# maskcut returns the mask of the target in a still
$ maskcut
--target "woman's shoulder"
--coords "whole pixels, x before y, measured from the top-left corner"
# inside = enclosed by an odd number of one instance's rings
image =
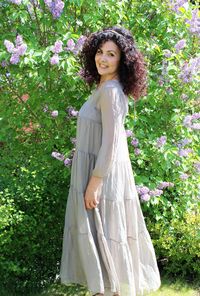
[[[107,80],[103,82],[101,86],[96,90],[99,91],[99,94],[106,93],[106,92],[110,92],[117,93],[119,95],[125,95],[123,91],[122,85],[119,80]]]
[[[108,80],[104,82],[103,82],[97,91],[97,106],[98,110],[100,108],[99,105],[100,104],[107,101],[108,99],[112,104],[121,105],[126,105],[128,101],[128,99],[126,95],[124,94],[123,89],[121,83],[117,80]]]

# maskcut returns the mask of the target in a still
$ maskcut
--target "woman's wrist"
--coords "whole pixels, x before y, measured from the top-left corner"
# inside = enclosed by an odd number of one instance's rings
[[[89,181],[88,187],[89,185],[91,189],[95,190],[99,188],[99,185],[100,187],[103,183],[103,178],[101,177],[94,176],[92,175]]]

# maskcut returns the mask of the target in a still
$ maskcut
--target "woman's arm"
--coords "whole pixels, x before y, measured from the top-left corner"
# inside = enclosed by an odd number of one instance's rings
[[[116,157],[116,153],[119,139],[120,135],[120,131],[122,124],[122,115],[123,113],[121,101],[121,95],[117,87],[107,87],[102,89],[99,100],[99,104],[101,112],[102,124],[102,141],[95,165],[95,167],[92,172],[92,176],[101,177],[107,176],[109,172]]]
[[[91,209],[97,206],[98,202],[98,194],[101,187],[103,183],[103,177],[107,175],[109,172],[116,157],[116,153],[119,139],[120,135],[120,128],[122,124],[122,110],[121,106],[119,90],[115,87],[108,87],[104,88],[100,94],[99,103],[99,107],[101,111],[102,123],[102,141],[100,149],[98,153],[96,162],[89,182],[86,191],[85,196],[85,200],[86,208]]]

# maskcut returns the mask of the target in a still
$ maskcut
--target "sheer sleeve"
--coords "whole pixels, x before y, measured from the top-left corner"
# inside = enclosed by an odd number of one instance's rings
[[[98,153],[97,158],[94,169],[93,168],[92,174],[93,176],[102,177],[106,176],[109,172],[115,159],[119,140],[121,127],[123,123],[122,122],[122,116],[121,99],[119,89],[115,87],[106,87],[101,90],[99,99],[98,103],[101,111],[102,127],[102,140],[100,149]]]

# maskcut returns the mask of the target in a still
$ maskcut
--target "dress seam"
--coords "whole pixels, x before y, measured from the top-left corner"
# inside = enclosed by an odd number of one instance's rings
[[[84,119],[90,121],[92,121],[100,125],[102,125],[102,123],[91,118],[82,116],[78,116],[79,119]]]

